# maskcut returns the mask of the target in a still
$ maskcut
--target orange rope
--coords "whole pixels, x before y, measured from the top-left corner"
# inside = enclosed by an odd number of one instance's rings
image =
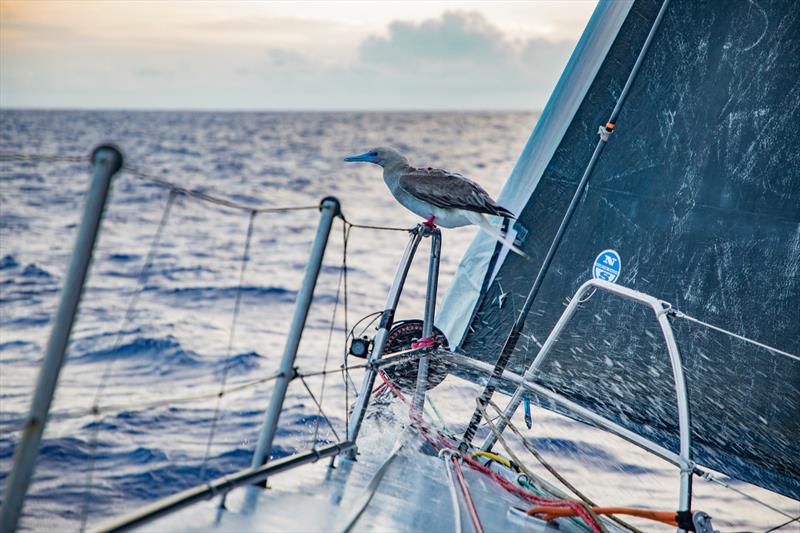
[[[591,507],[592,511],[598,515],[623,514],[661,522],[673,526],[677,526],[677,512],[671,511],[657,511],[645,509],[618,507]],[[537,506],[528,510],[527,515],[542,515],[546,521],[550,521],[560,517],[568,517],[576,515],[575,510],[569,507]]]

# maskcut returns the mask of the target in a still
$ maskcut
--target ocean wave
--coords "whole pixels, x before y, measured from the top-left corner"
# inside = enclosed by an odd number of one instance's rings
[[[13,255],[5,255],[0,261],[0,270],[11,269],[19,267],[20,264]]]
[[[239,288],[235,286],[214,287],[213,286],[169,288],[151,285],[144,288],[144,292],[156,292],[161,295],[168,296],[174,296],[186,299],[192,301],[197,301],[216,300],[230,298],[234,298]],[[242,286],[241,291],[243,297],[254,297],[293,302],[296,296],[296,291],[274,286]]]
[[[116,490],[122,493],[127,497],[149,501],[155,498],[165,497],[180,491],[197,485],[206,481],[218,478],[227,473],[245,468],[250,464],[251,452],[244,450],[234,450],[208,460],[204,468],[202,463],[192,464],[170,464],[137,472],[107,477],[114,483]]]
[[[156,372],[162,375],[187,367],[195,367],[202,364],[202,360],[196,353],[189,350],[184,350],[179,341],[170,335],[162,338],[138,337],[116,347],[105,348],[81,354],[71,358],[74,363],[96,363],[111,360],[124,360],[134,363],[133,367],[143,367],[149,371]]]
[[[35,264],[35,263],[27,264],[21,274],[22,277],[26,278],[49,279],[53,279],[54,277],[51,273]]]
[[[259,367],[264,357],[256,352],[247,352],[233,355],[223,359],[218,362],[216,372],[218,376],[225,372],[229,375],[233,375],[246,374]]]

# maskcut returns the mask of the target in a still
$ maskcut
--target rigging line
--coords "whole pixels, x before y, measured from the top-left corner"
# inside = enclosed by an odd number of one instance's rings
[[[322,376],[322,380],[319,397],[320,398],[319,407],[319,411],[315,421],[313,441],[312,447],[316,446],[319,431],[321,410],[321,406],[324,401],[324,396],[327,378],[328,363],[335,324],[336,314],[338,309],[340,298],[344,272],[343,266],[340,269],[332,314],[331,317],[328,337],[323,365],[323,370],[327,371]]]
[[[612,112],[605,126],[601,126],[599,131],[600,137],[588,162],[540,267],[522,308],[515,320],[507,336],[495,365],[491,376],[479,398],[483,406],[492,398],[495,391],[495,384],[501,376],[515,349],[528,315],[552,261],[560,245],[567,228],[577,207],[584,195],[588,182],[613,130],[622,106],[626,99],[656,32],[660,26],[670,0],[664,0],[645,40]],[[466,451],[475,435],[481,416],[477,408],[473,414],[459,446],[462,452]]]
[[[344,344],[343,348],[345,357],[344,365],[342,371],[345,388],[345,427],[349,427],[349,413],[350,409],[349,398],[349,387],[348,378],[351,381],[348,370],[345,369],[348,350],[348,340],[349,336],[348,331],[348,279],[347,256],[350,228],[344,219],[342,219],[343,242],[342,249],[342,266],[344,290],[343,300]]]
[[[100,406],[96,409],[64,411],[51,414],[50,418],[56,420],[65,420],[79,418],[92,415],[118,413],[134,409],[151,408],[170,406],[178,404],[195,402],[199,400],[204,400],[218,398],[222,396],[226,396],[243,391],[278,378],[282,373],[277,373],[270,376],[256,380],[249,381],[232,386],[224,390],[211,393],[202,393],[194,395],[182,396],[157,400],[124,404],[112,404]]]
[[[153,175],[149,174],[129,165],[124,165],[123,170],[133,176],[156,185],[169,189],[189,197],[226,207],[246,211],[256,211],[260,213],[267,213],[318,209],[319,205],[276,207],[259,207],[251,206],[191,189],[186,188]],[[90,161],[90,156],[30,154],[11,152],[0,152],[0,161],[60,162],[66,162],[81,163]]]
[[[91,157],[88,155],[58,155],[54,154],[50,155],[46,154],[21,153],[17,152],[0,152],[0,161],[18,161],[41,162],[61,162],[86,163],[90,162]]]
[[[118,329],[112,352],[118,348],[124,335],[125,330],[131,319],[139,297],[149,275],[151,267],[160,244],[161,238],[176,197],[176,192],[171,188],[158,226],[153,236],[144,262],[137,278],[136,285],[128,303],[125,313]],[[111,358],[106,365],[95,391],[92,407],[92,411],[95,415],[95,421],[91,432],[89,450],[90,461],[87,473],[85,496],[82,508],[80,531],[85,531],[89,513],[89,507],[91,500],[91,489],[96,458],[96,451],[100,428],[99,419],[99,402],[105,389],[115,358]]]
[[[335,369],[323,370],[307,372],[297,372],[296,377],[303,377],[303,378],[320,376],[328,374],[341,372],[343,370],[348,370],[364,369],[369,367],[371,365],[368,363],[360,363],[352,365]]]
[[[319,205],[276,207],[259,207],[247,205],[196,190],[183,187],[169,181],[146,173],[134,167],[126,165],[122,169],[132,175],[138,178],[156,185],[173,190],[188,197],[229,208],[250,212],[255,211],[258,213],[267,213],[319,209]]]
[[[341,441],[341,440],[335,428],[328,417],[323,410],[321,405],[313,393],[302,375],[300,375],[295,372],[296,377],[300,379],[301,382],[310,396],[312,400],[317,406],[320,414],[325,420],[332,432],[337,441]],[[315,449],[316,443],[314,442],[313,446]]]
[[[346,219],[347,218],[342,217],[343,221],[351,228],[364,229],[369,229],[383,231],[399,231],[406,232],[413,231],[414,228],[406,228],[394,226],[381,226],[377,225],[357,224],[353,223]]]
[[[684,313],[676,309],[671,309],[667,312],[672,316],[690,321],[727,335],[749,343],[775,353],[788,357],[797,361],[800,361],[800,356],[795,355],[748,338],[730,331],[700,320]]]
[[[800,521],[800,515],[797,516],[788,521],[773,527],[763,532],[766,533],[770,533],[777,530],[782,528],[796,521]]]
[[[220,385],[211,425],[207,441],[202,464],[200,478],[201,482],[206,482],[207,465],[210,453],[220,416],[220,411],[222,399],[231,363],[230,358],[235,337],[235,332],[240,311],[241,303],[242,290],[246,269],[249,262],[250,249],[254,227],[254,223],[257,212],[252,210],[249,217],[244,248],[241,261],[238,284],[236,291],[234,306],[225,357],[225,363],[220,381]]]
[[[696,467],[695,468],[695,473],[701,477],[702,479],[716,483],[728,489],[733,491],[750,500],[761,505],[766,508],[784,516],[787,518],[792,518],[792,515],[785,512],[729,484],[713,475],[709,472]]]

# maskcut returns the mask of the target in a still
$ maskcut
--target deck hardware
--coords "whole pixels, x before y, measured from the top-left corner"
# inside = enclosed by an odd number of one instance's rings
[[[678,421],[680,440],[680,451],[677,464],[681,467],[679,510],[691,510],[692,478],[690,419],[688,397],[680,355],[665,308],[664,302],[654,297],[623,286],[596,279],[591,279],[582,284],[573,297],[522,378],[522,383],[517,387],[504,412],[505,419],[510,419],[522,401],[526,391],[532,389],[526,385],[532,383],[544,359],[548,355],[567,325],[573,318],[583,297],[592,290],[601,290],[648,306],[653,310],[664,337],[673,372],[678,410]],[[482,444],[481,450],[490,450],[497,440],[491,433]],[[501,433],[507,425],[501,420],[496,425]],[[566,409],[576,411],[565,404]],[[600,424],[608,430],[607,424]],[[647,440],[637,436],[637,440]],[[543,388],[537,386],[536,392]]]
[[[383,356],[387,340],[393,325],[396,310],[412,262],[422,238],[427,237],[432,238],[425,312],[425,324],[422,337],[432,337],[441,243],[441,234],[439,228],[431,229],[422,223],[409,230],[409,239],[396,271],[379,324],[378,331],[373,339],[372,348],[368,358],[369,365],[366,370],[357,400],[350,418],[347,436],[348,441],[356,442],[366,411],[377,374],[376,365]],[[422,383],[427,383],[427,365],[421,362],[418,371],[418,384],[421,375],[425,376]],[[414,399],[421,408],[424,401],[424,393],[417,392]],[[348,452],[347,457],[354,461],[357,454],[355,448]],[[429,355],[423,354],[419,361],[425,359],[427,364]]]

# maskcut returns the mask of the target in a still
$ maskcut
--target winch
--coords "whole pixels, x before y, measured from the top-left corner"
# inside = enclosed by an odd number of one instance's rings
[[[390,331],[383,350],[386,355],[413,348],[413,344],[423,338],[423,321],[418,319],[410,319],[396,322]],[[405,392],[413,392],[416,387],[418,359],[413,358],[406,361],[385,367],[384,370],[386,374],[398,388]],[[432,389],[444,380],[448,372],[448,362],[433,357],[430,362],[428,373],[427,390]],[[349,348],[349,355],[361,358],[366,358],[372,349],[373,340],[365,336],[353,338]],[[442,331],[435,327],[433,338],[436,348],[448,349],[448,342]]]

